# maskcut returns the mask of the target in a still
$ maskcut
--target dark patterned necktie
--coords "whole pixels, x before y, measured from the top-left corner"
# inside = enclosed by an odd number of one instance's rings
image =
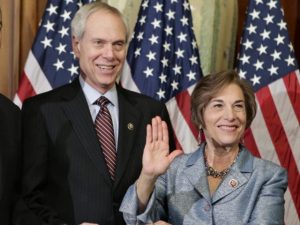
[[[112,119],[108,109],[107,106],[110,102],[106,97],[102,96],[95,102],[95,103],[100,106],[100,110],[96,117],[95,122],[95,127],[98,138],[102,149],[107,166],[112,180],[114,180],[115,171],[116,165],[116,154],[115,141],[113,128]]]

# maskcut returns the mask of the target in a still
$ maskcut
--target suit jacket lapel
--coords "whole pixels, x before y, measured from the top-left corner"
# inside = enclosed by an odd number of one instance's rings
[[[187,169],[186,167],[185,173],[187,177],[191,183],[194,187],[196,191],[208,201],[210,202],[211,200],[210,193],[208,188],[208,184],[203,156],[203,150],[204,146],[203,143],[200,147],[200,149],[193,153],[186,163]]]
[[[105,161],[103,155],[98,152],[102,152],[96,135],[93,123],[88,107],[85,97],[82,90],[80,86],[79,80],[77,78],[71,85],[72,89],[66,91],[64,97],[68,101],[62,106],[64,111],[65,111],[66,115],[70,120],[73,126],[74,130],[85,149],[98,170],[109,184],[111,184],[111,180],[109,174],[107,170]]]
[[[115,182],[114,186],[116,187],[120,182],[121,178],[122,178],[127,166],[128,162],[133,159],[132,156],[133,145],[135,140],[137,129],[141,115],[138,110],[134,108],[131,100],[127,99],[123,89],[117,86],[118,93],[119,109],[119,135],[117,155],[117,164],[116,171]]]
[[[213,196],[212,203],[216,202],[233,192],[245,185],[249,178],[243,173],[251,173],[253,170],[253,156],[245,149],[243,149],[240,153],[238,158],[236,162],[232,167],[229,173],[224,179],[216,191]]]

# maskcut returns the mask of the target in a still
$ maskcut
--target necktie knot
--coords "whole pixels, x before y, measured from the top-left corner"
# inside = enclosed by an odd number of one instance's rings
[[[107,106],[110,102],[106,97],[102,96],[96,100],[95,103],[96,104],[101,107],[103,107]]]

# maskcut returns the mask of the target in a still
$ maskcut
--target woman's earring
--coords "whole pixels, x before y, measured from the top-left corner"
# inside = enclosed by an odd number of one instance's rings
[[[201,124],[199,127],[198,137],[197,138],[198,144],[199,146],[202,142],[203,134],[203,130]]]

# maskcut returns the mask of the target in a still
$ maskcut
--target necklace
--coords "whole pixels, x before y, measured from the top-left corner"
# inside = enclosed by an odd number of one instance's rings
[[[206,170],[207,176],[212,176],[214,178],[218,178],[223,179],[228,173],[233,165],[236,161],[239,155],[240,151],[240,149],[236,157],[232,163],[229,167],[221,171],[220,172],[216,170],[212,167],[208,165],[207,158],[205,152],[204,153],[204,159]]]

